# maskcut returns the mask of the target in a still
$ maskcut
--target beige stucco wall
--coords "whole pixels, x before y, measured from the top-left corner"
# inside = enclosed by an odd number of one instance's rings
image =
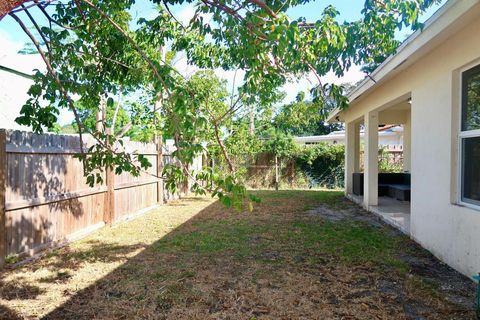
[[[466,275],[470,276],[480,272],[480,210],[469,209],[455,204],[457,187],[457,142],[459,103],[459,71],[468,66],[480,64],[480,8],[476,7],[478,14],[470,23],[434,49],[428,54],[403,71],[360,98],[342,115],[347,123],[361,117],[369,110],[379,108],[399,98],[404,99],[410,95],[412,99],[411,112],[411,161],[412,183],[411,218],[411,236],[442,260]]]

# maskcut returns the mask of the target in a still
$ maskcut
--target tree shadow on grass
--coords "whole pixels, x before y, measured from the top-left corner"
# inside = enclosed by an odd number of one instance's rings
[[[318,197],[313,191],[284,192],[282,198],[273,192],[262,191],[263,202],[250,214],[225,210],[219,203],[212,204],[151,245],[118,246],[99,242],[92,243],[93,249],[82,252],[66,253],[48,265],[53,270],[61,269],[73,275],[85,262],[92,263],[103,261],[126,261],[117,268],[84,289],[74,292],[66,302],[46,315],[43,319],[194,319],[217,318],[245,319],[260,318],[373,318],[392,319],[407,318],[405,309],[416,317],[427,313],[439,319],[451,318],[449,306],[440,298],[407,296],[402,276],[382,266],[341,262],[335,254],[327,255],[317,248],[317,243],[308,244],[297,241],[305,236],[296,219],[315,219],[303,212],[304,207],[324,200],[325,196]],[[69,275],[58,274],[42,281],[60,281]],[[473,310],[457,310],[457,315],[471,315]],[[141,252],[133,256],[130,254],[144,248]],[[436,299],[434,304],[429,304],[428,299]],[[322,221],[311,222],[322,226]],[[312,236],[318,231],[311,229]],[[420,300],[411,307],[415,299]],[[367,246],[371,239],[365,239]]]
[[[0,281],[0,299],[5,301],[20,300],[34,300],[40,295],[44,294],[45,290],[36,285],[28,284],[23,278],[19,278],[14,281],[6,281],[2,279]],[[13,310],[4,305],[0,304],[0,319],[24,319],[19,315]]]
[[[209,314],[220,312],[218,300],[203,295],[204,290],[210,291],[215,282],[227,287],[235,286],[236,277],[242,278],[242,274],[249,271],[242,266],[245,259],[255,263],[256,256],[261,257],[261,261],[270,260],[262,257],[274,255],[279,258],[269,262],[277,263],[281,257],[275,254],[261,254],[249,246],[265,246],[259,239],[264,239],[258,234],[268,230],[269,225],[255,225],[254,221],[259,217],[265,217],[264,213],[245,214],[233,211],[227,211],[220,203],[214,203],[206,208],[134,257],[92,285],[76,293],[64,304],[45,316],[45,319],[64,319],[68,318],[87,319],[94,317],[107,318],[163,318],[175,310],[186,310],[194,305],[203,305],[200,309]],[[108,248],[103,254],[114,260],[117,255],[115,249],[110,252]],[[279,212],[296,210],[293,202],[289,209],[279,208]],[[198,278],[209,277],[204,282],[194,285]],[[247,221],[238,220],[239,217],[248,218]],[[169,206],[175,211],[176,203]],[[95,251],[101,252],[103,248],[99,247]],[[196,316],[183,314],[184,317]],[[268,204],[263,203],[259,208]],[[246,274],[247,279],[252,275]]]
[[[0,280],[0,298],[7,301],[14,300],[31,300],[44,293],[45,293],[45,290],[41,289],[37,286],[26,283],[21,278],[14,281],[6,281]]]
[[[45,254],[45,258],[39,260],[31,264],[28,263],[23,266],[26,272],[34,270],[40,266],[51,271],[60,271],[57,278],[52,278],[52,281],[56,280],[68,278],[68,275],[73,273],[79,270],[87,264],[92,264],[98,262],[108,263],[120,261],[127,261],[126,257],[134,252],[146,248],[145,244],[139,243],[132,245],[124,245],[96,240],[84,241],[81,248],[73,247],[68,245],[64,247],[53,249]],[[46,277],[43,282],[48,282]],[[67,274],[62,274],[63,271]]]
[[[0,304],[0,319],[16,320],[20,320],[24,318],[20,316],[16,313],[16,312],[3,305]]]

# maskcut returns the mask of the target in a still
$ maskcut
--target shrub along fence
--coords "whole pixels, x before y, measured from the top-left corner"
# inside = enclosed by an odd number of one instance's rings
[[[82,163],[73,156],[81,150],[78,136],[45,134],[41,135],[18,131],[0,130],[0,263],[4,262],[6,257],[13,255],[32,255],[44,249],[80,238],[102,226],[124,220],[140,214],[161,203],[176,196],[168,193],[163,186],[163,180],[157,178],[160,174],[163,162],[174,161],[166,147],[160,152],[155,144],[147,144],[132,142],[125,142],[125,151],[145,155],[152,165],[148,172],[143,172],[138,178],[125,173],[116,177],[112,170],[104,170],[104,185],[89,187],[84,176]],[[90,137],[84,137],[86,147],[95,141]]]
[[[245,168],[244,180],[247,185],[252,188],[270,188],[278,186],[292,188],[307,188],[318,187],[335,189],[339,188],[343,188],[344,172],[344,146],[324,143],[312,146],[295,149],[287,156],[277,157],[271,152],[263,152],[259,153],[252,159],[248,159],[245,163],[241,164],[241,168]]]

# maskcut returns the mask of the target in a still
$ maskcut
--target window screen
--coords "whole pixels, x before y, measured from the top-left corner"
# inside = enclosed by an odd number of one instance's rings
[[[476,137],[472,138],[463,138],[463,184],[462,201],[476,204],[480,204],[480,137]]]
[[[465,72],[463,76],[463,91],[462,98],[463,96],[462,111],[462,131],[476,130],[480,129],[480,66],[479,66]]]

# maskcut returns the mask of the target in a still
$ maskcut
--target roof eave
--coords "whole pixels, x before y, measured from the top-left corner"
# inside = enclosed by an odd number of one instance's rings
[[[395,71],[400,71],[400,67],[406,63],[411,57],[421,49],[426,47],[431,41],[443,31],[454,23],[457,19],[468,11],[472,7],[478,4],[480,0],[469,0],[459,1],[449,0],[426,21],[423,28],[416,31],[399,46],[396,53],[390,56],[381,64],[352,91],[347,97],[349,101],[349,108],[356,103],[361,96],[378,84],[383,81]],[[343,110],[336,108],[327,116],[327,122],[331,123],[340,122],[342,117]],[[452,13],[453,17],[448,17],[447,13],[451,12],[453,7],[463,4],[466,7],[462,11]],[[439,23],[441,26],[443,18],[446,22],[445,25],[434,33],[428,33],[434,24]],[[427,35],[425,39],[419,38],[423,35]]]

